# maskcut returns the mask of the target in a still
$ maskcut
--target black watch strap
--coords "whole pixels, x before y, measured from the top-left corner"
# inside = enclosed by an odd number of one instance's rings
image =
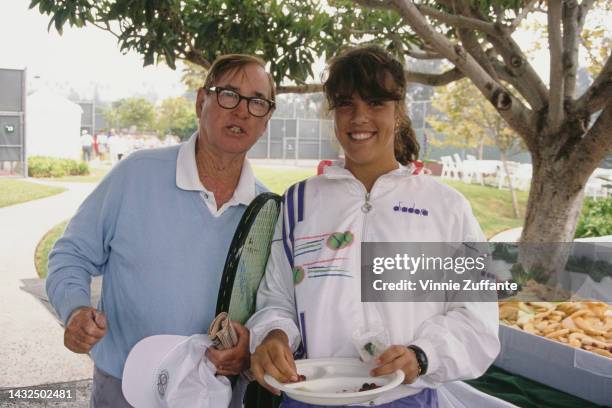
[[[406,347],[410,349],[415,353],[415,356],[419,367],[419,371],[418,376],[423,375],[427,373],[428,365],[428,360],[426,355],[424,351],[419,347],[415,345],[410,345]]]

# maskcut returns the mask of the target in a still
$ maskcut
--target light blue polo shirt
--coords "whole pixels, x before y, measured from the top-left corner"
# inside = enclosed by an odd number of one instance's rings
[[[217,210],[213,194],[203,187],[198,176],[195,157],[196,133],[189,141],[179,146],[135,152],[116,166],[82,204],[51,252],[46,287],[51,303],[64,323],[75,308],[90,305],[91,276],[104,275],[100,308],[106,314],[108,323],[107,334],[91,351],[96,367],[120,379],[125,361],[132,346],[144,337],[159,334],[189,335],[206,332],[215,315],[216,301],[225,259],[236,227],[246,207],[265,187],[255,180],[250,164],[245,158],[239,183],[230,201]]]

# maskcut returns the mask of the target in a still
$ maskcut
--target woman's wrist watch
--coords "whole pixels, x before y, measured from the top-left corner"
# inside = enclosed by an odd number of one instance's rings
[[[410,345],[406,347],[413,351],[415,355],[417,362],[419,370],[417,376],[419,376],[423,375],[427,373],[428,365],[428,360],[426,355],[424,351],[419,347],[415,345]]]

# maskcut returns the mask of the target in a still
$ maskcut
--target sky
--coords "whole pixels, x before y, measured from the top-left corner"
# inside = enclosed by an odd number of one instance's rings
[[[95,27],[75,28],[65,25],[63,35],[59,35],[55,29],[46,30],[51,17],[41,15],[37,9],[28,10],[29,0],[0,0],[0,68],[27,68],[28,87],[29,91],[44,86],[67,97],[76,90],[81,99],[92,99],[97,85],[98,94],[103,101],[111,101],[126,97],[143,96],[154,101],[181,95],[187,90],[181,81],[182,65],[179,61],[175,72],[164,64],[154,66],[143,67],[143,58],[135,52],[121,53],[115,37],[111,34]],[[545,46],[543,50],[530,54],[530,61],[546,84],[548,76],[548,51]],[[517,32],[514,37],[521,46],[528,48],[533,40],[533,32]],[[316,70],[320,70],[323,64],[317,64]]]
[[[68,97],[72,87],[83,100],[93,98],[95,84],[98,84],[98,92],[102,100],[109,101],[132,96],[148,96],[152,98],[156,96],[158,100],[181,95],[187,90],[181,81],[182,72],[179,63],[175,72],[164,64],[143,68],[143,58],[135,52],[121,53],[115,37],[111,34],[95,27],[71,28],[66,24],[63,35],[59,35],[55,29],[46,30],[51,17],[42,15],[37,9],[28,10],[29,0],[0,0],[0,68],[27,68],[28,90],[44,86]]]

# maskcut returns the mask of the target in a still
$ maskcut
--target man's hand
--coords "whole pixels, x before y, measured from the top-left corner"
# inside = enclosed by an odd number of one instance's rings
[[[398,345],[392,345],[376,360],[377,367],[371,371],[371,376],[381,376],[394,373],[396,370],[401,369],[405,374],[404,384],[412,383],[418,375],[419,368],[417,360],[414,352],[406,347]]]
[[[248,329],[236,321],[231,321],[238,337],[238,342],[236,346],[232,348],[223,350],[218,350],[211,347],[207,349],[206,356],[215,366],[217,370],[217,374],[224,375],[237,375],[249,368],[250,359],[249,342],[249,333]]]
[[[291,350],[288,344],[288,339],[285,333],[280,330],[272,330],[257,348],[251,358],[251,372],[260,385],[276,395],[280,395],[280,391],[267,384],[264,380],[264,374],[269,374],[281,383],[293,382],[298,381],[297,371]]]
[[[71,315],[66,325],[64,336],[64,344],[70,350],[76,353],[88,353],[95,344],[99,342],[102,337],[106,334],[107,326],[106,318],[103,312],[91,307],[82,307],[75,310]]]

